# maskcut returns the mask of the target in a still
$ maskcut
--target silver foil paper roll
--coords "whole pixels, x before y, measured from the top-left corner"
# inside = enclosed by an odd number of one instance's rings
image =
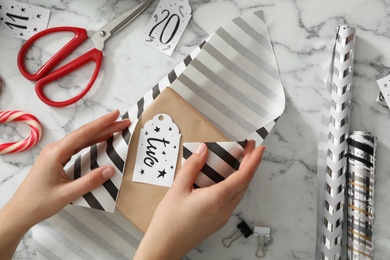
[[[377,145],[377,139],[368,132],[358,131],[354,131],[349,139],[348,158],[348,178],[347,176],[348,204],[347,219],[348,223],[347,227],[348,237],[348,259],[357,259],[362,260],[369,259],[373,259],[373,236],[374,214],[375,175],[375,165]]]
[[[317,177],[317,183],[318,191],[317,198],[318,202],[317,215],[317,230],[316,259],[339,259],[346,254],[342,249],[344,221],[345,187],[347,168],[348,137],[349,131],[352,79],[353,73],[355,41],[355,28],[346,25],[342,25],[337,27],[336,35],[329,73],[325,86],[325,97],[321,122],[321,129],[318,150]]]

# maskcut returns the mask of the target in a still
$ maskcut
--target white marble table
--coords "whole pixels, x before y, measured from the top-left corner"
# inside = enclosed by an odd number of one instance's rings
[[[225,227],[188,254],[186,259],[255,259],[254,254],[257,249],[257,240],[254,236],[239,239],[228,249],[221,245],[220,240],[230,234],[242,218],[252,226],[269,226],[272,230],[273,243],[268,247],[266,259],[314,259],[316,222],[316,158],[324,80],[329,59],[336,26],[346,23],[357,27],[357,32],[351,130],[366,130],[378,137],[379,143],[377,166],[375,237],[375,259],[387,259],[390,252],[389,196],[390,176],[387,158],[390,158],[390,140],[388,132],[390,125],[390,111],[375,102],[378,91],[376,77],[388,75],[390,71],[390,20],[389,16],[390,2],[385,0],[358,1],[247,0],[209,1],[189,0],[193,10],[193,17],[172,58],[160,53],[143,44],[141,38],[143,31],[156,5],[157,0],[135,21],[109,42],[104,51],[105,57],[102,70],[93,89],[81,102],[67,108],[52,108],[42,103],[35,94],[33,83],[22,77],[17,68],[16,56],[23,41],[5,36],[0,36],[0,74],[5,84],[0,92],[0,110],[19,109],[25,110],[37,116],[43,124],[44,136],[38,145],[32,150],[18,154],[0,156],[0,207],[6,203],[28,172],[35,159],[44,145],[60,138],[76,128],[107,112],[117,108],[124,112],[190,52],[198,44],[227,20],[251,11],[264,10],[286,94],[286,110],[265,142],[267,148],[262,164],[246,196]],[[76,1],[22,0],[51,9],[50,27],[65,25],[87,27],[95,30],[138,2],[131,0],[109,1]],[[23,125],[0,125],[0,142],[18,139],[29,131]],[[27,236],[17,253],[18,259],[28,259],[33,256],[34,249]],[[68,82],[63,81],[65,86],[72,80],[82,83],[88,79],[70,78]],[[44,52],[43,59],[48,56]]]

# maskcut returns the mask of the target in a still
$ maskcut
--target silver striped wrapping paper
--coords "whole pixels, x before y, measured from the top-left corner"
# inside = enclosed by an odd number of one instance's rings
[[[325,86],[326,90],[321,123],[321,128],[318,153],[317,176],[318,191],[317,230],[316,259],[341,259],[342,255],[343,224],[344,220],[345,186],[347,167],[347,153],[348,145],[347,141],[348,137],[350,117],[351,89],[353,72],[355,40],[355,28],[345,25],[337,26],[336,36],[329,73]]]
[[[360,260],[373,259],[373,235],[374,213],[375,174],[375,165],[377,145],[377,139],[368,132],[362,131],[354,131],[349,139],[348,158],[348,179],[347,183],[348,195],[347,194],[348,202],[347,220],[348,222],[347,228],[348,236],[348,259],[358,259]]]
[[[220,28],[209,40],[204,42],[137,102],[123,117],[131,119],[132,123],[129,129],[118,134],[108,141],[99,145],[90,147],[67,171],[68,176],[80,176],[101,165],[112,165],[116,170],[116,175],[121,176],[127,154],[128,145],[137,120],[164,88],[170,86],[202,113],[217,127],[231,140],[255,139],[258,145],[264,140],[285,108],[285,97],[265,18],[261,10],[234,19],[225,27]],[[131,232],[121,228],[124,224],[116,219],[120,214],[107,214],[106,212],[70,206],[48,220],[34,227],[33,231],[38,259],[91,259],[98,254],[103,259],[128,259],[137,243],[138,237],[133,239]],[[74,204],[111,211],[115,210],[115,203],[121,182],[118,178],[90,193]],[[235,163],[226,166],[237,167]]]
[[[254,139],[259,146],[269,133],[284,110],[285,106],[285,96],[267,26],[263,11],[257,11],[235,18],[219,29],[207,40],[203,43],[190,55],[134,105],[127,112],[123,117],[130,119],[132,123],[128,130],[116,134],[106,142],[91,147],[83,154],[78,157],[73,164],[68,165],[66,173],[70,180],[76,179],[101,165],[110,165],[115,169],[116,173],[109,181],[74,201],[74,205],[94,208],[110,212],[115,210],[116,202],[122,182],[122,176],[125,166],[128,148],[136,125],[143,112],[164,89],[169,86],[201,113],[230,140],[242,141],[246,139]]]

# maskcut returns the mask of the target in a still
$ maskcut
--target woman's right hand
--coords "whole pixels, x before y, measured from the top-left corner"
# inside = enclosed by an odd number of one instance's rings
[[[193,188],[193,184],[205,162],[206,162],[208,150],[206,144],[201,144],[196,151],[184,164],[171,187],[157,208],[147,231],[135,255],[135,260],[174,259],[181,259],[184,255],[201,242],[225,225],[233,211],[243,197],[260,163],[265,148],[262,146],[255,148],[255,142],[252,140],[247,143],[239,170],[234,173],[224,180],[209,187],[196,189]]]

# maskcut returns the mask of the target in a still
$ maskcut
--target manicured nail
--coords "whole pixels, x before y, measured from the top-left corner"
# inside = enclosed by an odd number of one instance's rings
[[[197,154],[201,154],[204,153],[205,150],[207,146],[203,143],[201,143],[198,147],[195,153]]]
[[[105,168],[102,173],[103,178],[107,179],[113,176],[115,172],[111,167],[107,167],[109,168]]]

